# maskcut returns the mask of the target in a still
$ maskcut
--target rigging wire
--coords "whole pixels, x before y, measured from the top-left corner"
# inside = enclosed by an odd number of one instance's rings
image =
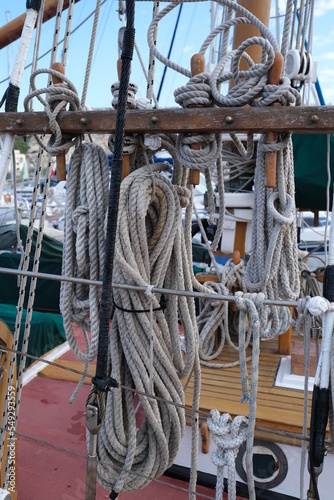
[[[80,376],[84,375],[84,373],[80,370],[39,357],[19,350],[10,348],[6,346],[1,346],[1,350],[7,351],[19,356],[22,356],[31,359],[35,361],[39,361],[45,364]],[[140,391],[131,387],[123,385],[119,385],[119,388],[125,391],[129,391],[138,395],[154,399],[163,403],[178,406],[186,411],[186,415],[190,416],[190,411],[192,410],[189,406],[180,404],[173,401],[158,397],[152,394]],[[303,441],[309,441],[310,438],[301,434],[277,429],[260,426],[256,426],[256,430],[272,434],[294,438]],[[205,420],[210,414],[202,410],[198,410],[197,412],[199,419]],[[93,376],[89,374],[85,374],[90,380]],[[331,443],[330,439],[326,439],[326,445]],[[28,438],[30,436],[23,436]],[[81,455],[85,457],[87,455]]]
[[[94,10],[80,23],[72,30],[69,33],[69,35],[73,35],[78,29],[82,27],[82,25],[86,23],[91,17],[95,15],[95,10]],[[51,48],[38,57],[37,60],[38,61],[40,60],[52,52],[53,48]],[[58,46],[63,43],[66,37],[63,37],[62,39],[57,42],[57,47]],[[0,81],[0,84],[4,83],[10,79],[8,77]],[[33,63],[29,63],[29,64],[25,66],[24,70],[25,70],[32,66]],[[102,0],[101,3],[101,7],[105,4],[108,0]]]
[[[170,58],[174,43],[178,26],[183,6],[183,2],[182,4],[181,2],[177,17],[170,46],[167,57],[168,59]],[[159,103],[159,100],[164,82],[166,74],[167,68],[166,64],[164,67],[163,73],[159,87],[159,89],[157,95],[157,100]]]

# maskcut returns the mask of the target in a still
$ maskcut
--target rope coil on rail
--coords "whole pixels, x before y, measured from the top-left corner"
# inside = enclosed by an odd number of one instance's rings
[[[35,97],[39,100],[48,116],[51,130],[51,136],[46,146],[39,136],[35,135],[38,144],[52,156],[56,156],[63,152],[67,152],[70,147],[79,145],[79,137],[68,136],[63,135],[60,127],[57,121],[57,117],[59,112],[63,111],[65,106],[69,104],[69,111],[76,111],[80,109],[80,100],[76,88],[73,84],[70,79],[58,71],[50,68],[44,68],[33,71],[30,78],[31,92],[25,97],[24,104],[25,111],[29,111],[29,102]],[[63,82],[39,89],[36,88],[35,80],[37,76],[44,73],[61,78]],[[41,96],[44,94],[48,95],[46,99]]]

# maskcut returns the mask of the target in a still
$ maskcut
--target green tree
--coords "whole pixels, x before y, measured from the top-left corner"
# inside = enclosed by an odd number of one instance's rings
[[[26,154],[29,148],[29,144],[28,141],[29,137],[16,137],[14,145],[14,149],[16,149],[20,151],[20,153],[25,154]]]

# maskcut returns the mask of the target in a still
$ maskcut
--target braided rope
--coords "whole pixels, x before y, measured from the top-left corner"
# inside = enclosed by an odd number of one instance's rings
[[[265,188],[265,151],[269,150],[268,145],[264,144],[264,137],[260,142],[258,147],[257,164],[255,175],[255,192],[252,234],[251,255],[246,267],[245,280],[248,291],[262,291],[269,298],[288,298],[295,299],[299,296],[300,284],[299,279],[295,208],[293,200],[294,196],[293,156],[291,139],[288,135],[277,144],[272,145],[277,152],[277,191]],[[261,321],[262,325],[268,324],[268,315],[272,316],[272,324],[271,329],[267,331],[268,336],[276,335],[281,329],[279,325],[279,313],[276,308],[265,308]],[[280,313],[284,316],[288,313],[281,309]]]
[[[228,467],[228,500],[236,500],[236,466],[235,464],[238,451],[242,443],[247,439],[248,421],[244,416],[237,416],[232,420],[231,416],[226,413],[220,416],[219,410],[211,410],[210,415],[207,420],[208,426],[212,433],[213,439],[218,449],[212,455],[211,460],[217,467],[216,500],[220,500],[223,498],[224,484],[224,467]]]

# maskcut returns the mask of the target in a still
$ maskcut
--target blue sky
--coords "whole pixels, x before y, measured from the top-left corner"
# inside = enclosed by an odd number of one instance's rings
[[[86,104],[92,108],[110,107],[112,98],[109,86],[117,80],[116,64],[118,47],[117,42],[118,30],[122,25],[117,12],[118,0],[107,0],[101,9],[91,76]],[[313,49],[313,60],[317,61],[319,81],[327,104],[334,103],[334,0],[317,0],[315,10]],[[210,29],[210,1],[184,5],[172,55],[173,61],[188,68],[191,56],[198,51]],[[76,87],[81,98],[81,95],[93,16],[80,29],[71,36],[66,73]],[[146,39],[147,28],[152,18],[152,2],[136,1],[136,40],[146,67],[148,60],[148,51]],[[167,55],[178,10],[174,9],[159,26],[157,47],[162,54]],[[186,78],[168,69],[160,101],[161,106],[174,106],[173,89],[186,83]],[[25,12],[26,0],[2,0],[1,4],[0,19],[1,25],[6,23],[8,10],[10,20]],[[74,7],[72,30],[94,10],[96,0],[80,0]],[[0,51],[1,81],[7,76],[8,61],[13,65],[19,43],[15,41],[11,46]],[[136,54],[133,61],[131,80],[140,87],[137,96],[144,97],[146,92],[146,82]],[[53,36],[54,19],[43,25],[40,54],[44,53],[50,48]],[[24,72],[19,108],[23,110],[23,99],[28,91],[30,69]],[[163,70],[162,64],[157,61],[155,91],[157,92]],[[50,63],[50,54],[39,60],[38,68],[48,67]],[[37,81],[37,87],[44,87],[47,79],[43,74]],[[280,14],[284,14],[286,1],[280,0]],[[4,82],[0,84],[0,95],[5,91],[8,83]],[[270,28],[276,36],[275,19],[271,20]],[[64,32],[67,11],[63,14],[62,33]],[[60,45],[57,59],[61,60],[61,47]],[[32,61],[32,50],[28,56],[28,62]],[[275,2],[273,1],[272,14],[275,15]],[[38,103],[34,100],[34,109],[39,109]],[[162,6],[167,5],[161,2]]]

